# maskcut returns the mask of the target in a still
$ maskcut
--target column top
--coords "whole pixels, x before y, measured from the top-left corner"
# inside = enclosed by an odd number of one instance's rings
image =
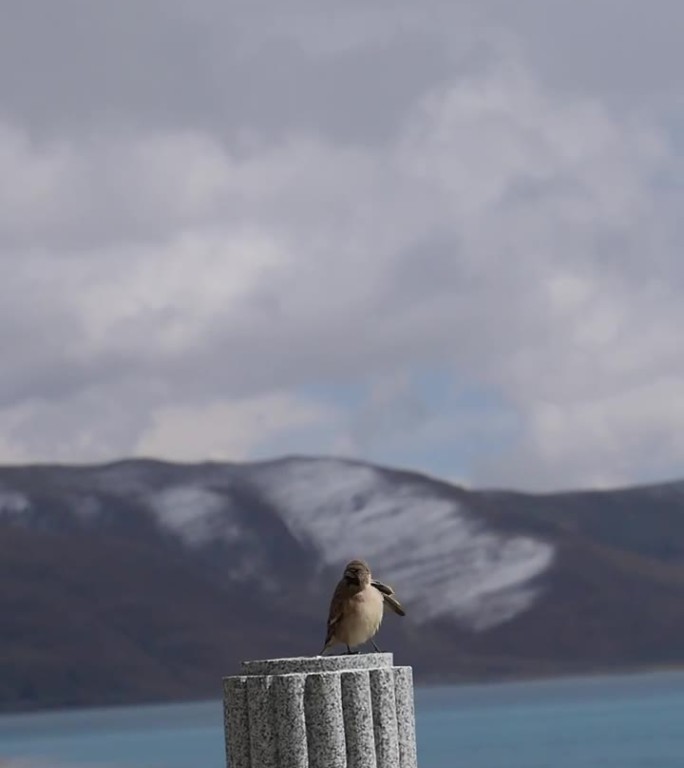
[[[247,661],[242,662],[242,675],[249,676],[299,674],[366,670],[393,667],[393,653],[362,653],[360,654],[347,654],[323,656],[309,656]]]

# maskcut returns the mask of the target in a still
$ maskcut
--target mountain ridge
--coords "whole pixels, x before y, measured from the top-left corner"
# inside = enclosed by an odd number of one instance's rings
[[[247,463],[197,462],[190,464],[145,458],[84,465],[49,464],[0,467],[0,681],[0,710],[163,700],[217,695],[221,676],[234,671],[240,658],[319,652],[329,597],[345,560],[365,556],[378,577],[392,584],[409,612],[405,620],[385,620],[378,641],[415,669],[417,679],[477,679],[678,664],[684,659],[684,484],[678,481],[611,490],[535,494],[497,489],[474,490],[417,472],[328,457],[284,456],[274,460]]]

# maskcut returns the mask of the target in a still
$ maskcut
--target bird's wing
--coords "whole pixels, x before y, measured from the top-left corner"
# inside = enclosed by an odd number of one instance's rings
[[[404,616],[406,615],[405,611],[402,606],[396,598],[392,595],[383,595],[384,601],[384,605],[390,607],[390,609],[400,616]]]
[[[371,585],[377,589],[383,595],[384,605],[389,608],[400,616],[406,616],[405,611],[394,595],[394,590],[389,586],[376,580],[372,580]]]
[[[331,641],[334,635],[335,629],[344,614],[345,600],[347,596],[347,586],[343,580],[337,584],[331,600],[327,625],[327,632],[325,642],[327,644]]]
[[[395,592],[391,587],[375,579],[371,579],[371,585],[373,586],[385,595],[391,595]]]

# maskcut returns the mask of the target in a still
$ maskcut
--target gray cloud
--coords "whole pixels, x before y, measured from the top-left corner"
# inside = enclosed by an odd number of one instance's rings
[[[415,14],[361,9],[335,12],[304,3],[258,9],[245,4],[200,0],[196,3],[149,0],[113,4],[68,0],[59,7],[41,0],[31,0],[11,12],[0,34],[0,88],[8,114],[28,121],[39,135],[48,127],[66,135],[86,125],[96,129],[193,127],[236,141],[244,131],[271,142],[290,130],[323,133],[339,140],[366,143],[382,140],[394,131],[407,103],[450,75],[449,51],[435,44],[435,29],[424,25],[409,27]]]
[[[445,432],[417,408],[423,395],[392,389],[416,371],[438,364],[462,379],[499,396],[491,422],[520,440],[511,451],[478,454],[453,471],[489,485],[503,482],[524,487],[629,481],[668,473],[684,453],[671,431],[684,420],[675,390],[684,375],[677,329],[683,324],[680,203],[677,112],[678,84],[669,67],[684,56],[665,27],[683,13],[667,1],[653,18],[633,2],[578,8],[523,0],[512,15],[505,5],[389,4],[337,7],[302,3],[286,10],[210,1],[121,3],[29,1],[0,15],[0,340],[4,364],[0,379],[0,460],[87,459],[155,449],[173,455],[240,455],[309,444],[311,450],[340,450],[382,457],[382,448],[409,435],[442,446]],[[648,21],[649,56],[638,79],[626,54]],[[358,405],[331,395],[322,406],[309,391],[337,391],[354,383],[371,392]],[[460,416],[444,420],[457,435],[466,421]],[[609,34],[619,21],[622,37]]]
[[[681,56],[678,31],[684,23],[684,6],[676,0],[656,0],[651,6],[635,0],[598,0],[580,8],[561,0],[522,0],[513,4],[502,0],[496,0],[481,5],[488,22],[516,35],[521,41],[532,65],[546,83],[578,93],[590,93],[617,104],[635,101],[668,103],[681,88]]]

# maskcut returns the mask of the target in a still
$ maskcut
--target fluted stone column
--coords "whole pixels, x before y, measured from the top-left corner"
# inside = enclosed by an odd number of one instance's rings
[[[223,678],[227,762],[230,768],[417,768],[412,667],[395,667],[390,652],[351,655],[304,657],[242,662],[242,675]]]

